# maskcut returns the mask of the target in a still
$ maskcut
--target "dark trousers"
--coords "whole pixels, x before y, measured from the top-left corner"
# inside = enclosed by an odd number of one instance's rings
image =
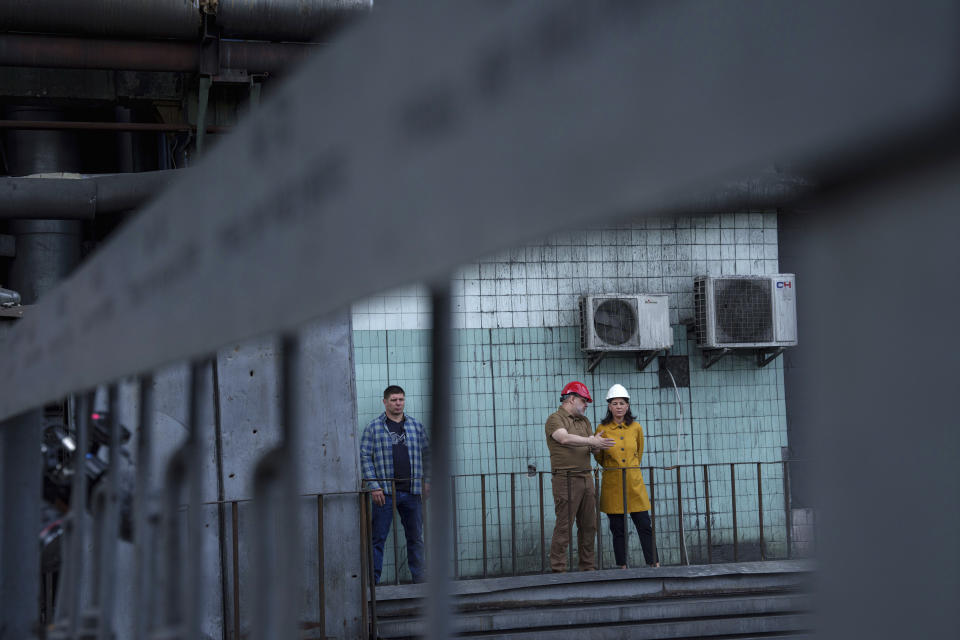
[[[424,582],[423,555],[422,518],[421,496],[398,490],[397,510],[405,532],[407,551],[407,561],[414,583]],[[385,542],[390,530],[393,518],[393,497],[389,494],[385,494],[385,504],[381,506],[373,505],[372,524],[372,534],[374,577],[375,583],[379,583],[382,569]]]
[[[656,562],[653,549],[652,530],[651,521],[648,510],[629,513],[639,536],[645,562],[648,566],[653,566]],[[612,535],[615,558],[617,566],[626,566],[625,519],[622,514],[608,514],[609,526]]]

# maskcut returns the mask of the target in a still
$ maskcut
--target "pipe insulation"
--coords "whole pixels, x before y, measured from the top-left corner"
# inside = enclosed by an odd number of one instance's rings
[[[91,219],[100,214],[115,213],[135,209],[146,203],[148,199],[160,192],[175,176],[182,174],[184,169],[71,178],[31,177],[0,177],[0,219],[40,220],[47,219]]]
[[[221,35],[230,38],[245,38],[278,41],[308,41],[338,24],[344,17],[372,7],[372,0],[221,0],[214,2],[207,0],[85,0],[81,3],[71,0],[4,0],[0,5],[0,30],[37,33],[52,33],[100,37],[143,38],[198,40],[201,36],[204,12],[214,16]]]

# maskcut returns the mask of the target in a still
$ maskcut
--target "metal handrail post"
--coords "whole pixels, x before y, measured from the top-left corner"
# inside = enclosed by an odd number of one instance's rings
[[[133,626],[134,640],[145,640],[147,632],[151,625],[151,608],[155,584],[149,571],[150,559],[154,553],[153,544],[153,529],[150,515],[149,497],[151,493],[149,484],[152,473],[153,423],[154,403],[153,378],[148,374],[140,377],[139,390],[136,471],[134,494],[133,532],[134,542],[134,601]]]
[[[622,514],[623,522],[623,540],[624,566],[629,568],[629,541],[627,522],[628,507],[627,494],[627,468],[621,468],[621,483],[622,505],[623,510]]]

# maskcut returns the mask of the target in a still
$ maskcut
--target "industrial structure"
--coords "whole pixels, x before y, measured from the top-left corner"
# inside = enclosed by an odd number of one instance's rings
[[[958,441],[944,429],[943,392],[922,408],[894,396],[940,389],[947,379],[904,346],[909,319],[872,302],[890,291],[872,276],[924,293],[936,274],[950,273],[957,142],[957,6],[937,2],[907,11],[892,3],[847,7],[602,3],[383,3],[349,0],[43,1],[11,0],[0,9],[0,640],[11,638],[578,637],[781,637],[803,635],[898,637],[908,626],[890,612],[866,621],[865,610],[895,611],[885,586],[900,576],[922,585],[894,600],[930,635],[955,623],[956,553],[943,543],[958,515],[946,464]],[[615,573],[609,532],[598,532],[598,572],[551,575],[545,557],[554,518],[543,424],[569,379],[582,379],[598,394],[614,383],[626,385],[648,439],[642,468],[650,493],[659,570],[643,567],[636,539],[628,546],[628,571]],[[357,445],[361,429],[381,412],[380,393],[391,383],[405,386],[409,411],[430,427],[435,462],[426,518],[429,584],[411,585],[400,535],[387,540],[383,584],[372,584],[369,496],[363,489]],[[910,545],[936,550],[938,562],[876,571],[883,546],[866,529],[871,516],[911,500]],[[886,448],[907,420],[923,424],[910,443],[921,456],[899,457]],[[897,467],[890,503],[872,491],[871,476]],[[810,598],[814,555],[827,562],[819,607]],[[923,308],[938,315],[957,305],[928,295]]]

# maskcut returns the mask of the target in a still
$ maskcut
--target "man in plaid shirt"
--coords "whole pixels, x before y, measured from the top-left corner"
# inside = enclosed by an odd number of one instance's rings
[[[383,391],[384,412],[364,429],[360,443],[361,471],[374,503],[372,519],[372,539],[375,582],[379,583],[382,569],[384,545],[392,524],[394,495],[406,538],[408,564],[414,583],[424,582],[422,520],[422,498],[429,498],[429,439],[422,424],[404,413],[405,393],[401,387],[392,384]]]

